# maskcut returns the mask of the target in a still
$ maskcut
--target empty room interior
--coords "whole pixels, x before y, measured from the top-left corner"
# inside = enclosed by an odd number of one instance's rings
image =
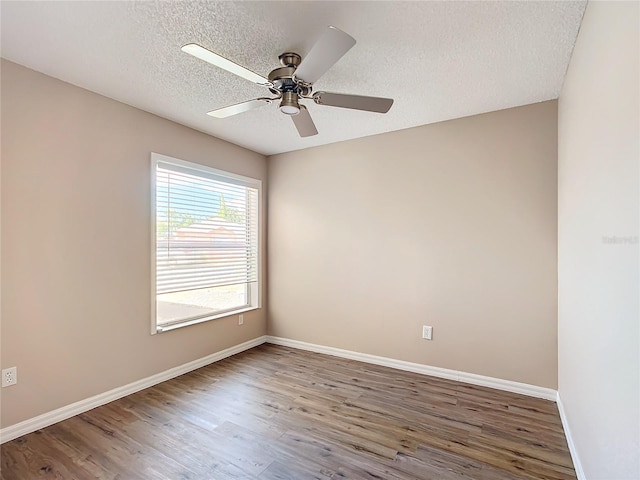
[[[640,480],[640,65],[640,1],[203,2],[126,1],[54,2],[1,1],[1,302],[0,479],[313,479]]]

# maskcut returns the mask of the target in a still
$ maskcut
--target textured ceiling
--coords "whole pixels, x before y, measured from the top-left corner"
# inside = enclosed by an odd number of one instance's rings
[[[176,2],[21,2],[1,1],[2,57],[17,63],[267,155],[558,98],[586,2],[506,2]],[[334,25],[356,38],[357,44],[313,86],[317,90],[395,98],[395,104],[387,115],[325,107],[306,102],[320,134],[300,139],[291,120],[277,110],[277,103],[225,119],[211,118],[206,111],[268,94],[267,90],[179,51],[182,44],[196,42],[263,75],[279,65],[277,56],[284,51],[295,51],[304,56],[327,26]]]

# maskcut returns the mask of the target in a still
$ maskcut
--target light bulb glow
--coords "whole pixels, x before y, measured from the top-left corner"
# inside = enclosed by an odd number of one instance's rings
[[[292,105],[281,105],[280,107],[280,111],[285,114],[288,115],[297,115],[300,111],[299,107]]]

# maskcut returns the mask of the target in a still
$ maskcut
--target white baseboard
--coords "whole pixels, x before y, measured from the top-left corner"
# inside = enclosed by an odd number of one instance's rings
[[[579,458],[577,450],[572,437],[565,410],[559,392],[558,392],[556,401],[565,435],[573,463],[576,474],[578,480],[587,480]]]
[[[554,401],[557,399],[557,392],[553,389],[469,373],[415,363],[341,349],[273,336],[267,336],[265,342],[339,357],[398,369],[462,382],[487,387]]]
[[[7,427],[0,430],[0,444],[43,428],[123,397],[197,369],[259,345],[265,343],[266,337],[262,336],[257,338],[187,363],[126,385],[108,391],[74,403]]]
[[[497,389],[549,400],[558,401],[560,413],[569,446],[579,480],[585,480],[579,463],[557,392],[552,389],[464,372],[436,367],[325,346],[273,336],[262,336],[171,369],[57,409],[0,430],[0,444],[61,421],[136,392],[262,344],[266,342],[335,356],[398,369]]]

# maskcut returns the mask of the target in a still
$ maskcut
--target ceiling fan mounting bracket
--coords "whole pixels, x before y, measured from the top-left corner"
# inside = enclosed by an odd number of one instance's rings
[[[281,54],[278,58],[279,58],[281,64],[286,67],[292,67],[297,68],[300,64],[302,59],[300,55],[296,53],[292,52],[286,52]]]

